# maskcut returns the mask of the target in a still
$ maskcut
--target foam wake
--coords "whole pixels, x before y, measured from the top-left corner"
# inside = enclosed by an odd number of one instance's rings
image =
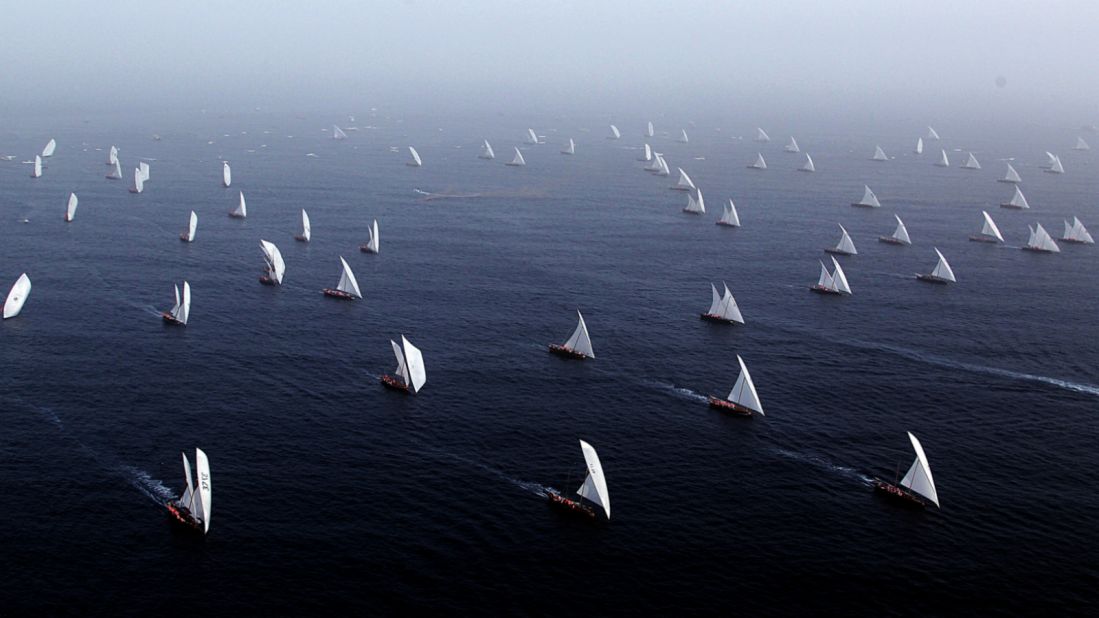
[[[873,484],[873,480],[852,468],[835,464],[823,457],[816,455],[799,453],[785,449],[777,448],[773,450],[779,456],[808,464],[816,468],[837,476],[858,480],[863,484],[869,486]]]
[[[652,382],[651,385],[661,391],[672,395],[681,399],[697,402],[705,403],[709,401],[709,397],[684,387],[680,387],[673,384],[661,382]]]

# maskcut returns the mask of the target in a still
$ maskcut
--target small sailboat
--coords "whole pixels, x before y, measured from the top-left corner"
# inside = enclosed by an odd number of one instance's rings
[[[112,145],[109,149],[106,161],[106,165],[110,166],[114,166],[118,161],[118,150],[116,146]]]
[[[379,230],[376,218],[373,222],[372,227],[368,229],[369,238],[366,244],[360,246],[360,250],[365,253],[370,253],[375,254],[379,253],[380,247]]]
[[[712,297],[712,301],[708,311],[700,315],[700,319],[709,321],[733,324],[733,323],[744,324],[744,320],[736,302],[727,285],[723,281],[724,294],[720,296],[715,286],[711,283]]]
[[[484,139],[482,147],[481,152],[478,156],[478,158],[487,160],[491,160],[495,158],[494,152],[490,144],[487,140]]]
[[[755,142],[762,143],[770,142],[772,140],[767,133],[761,128],[757,128],[757,134],[754,140]]]
[[[1042,170],[1046,173],[1059,174],[1064,174],[1064,168],[1060,159],[1059,156],[1054,155],[1047,153],[1052,157],[1049,168],[1044,170]]]
[[[227,161],[223,161],[222,180],[223,187],[227,188],[231,186],[231,182],[232,178],[230,165]]]
[[[997,182],[1006,183],[1011,183],[1016,184],[1021,183],[1021,178],[1010,162],[1006,164],[1007,168],[1004,178],[996,180]]]
[[[568,141],[560,152],[566,155],[575,155],[575,141],[570,137]]]
[[[229,213],[229,216],[233,218],[245,219],[247,215],[247,210],[245,198],[241,190],[239,193],[239,203],[236,209]]]
[[[333,125],[332,129],[333,135],[333,140],[345,140],[348,138],[347,134],[336,125]]]
[[[181,298],[179,286],[174,286],[175,296],[175,304],[171,310],[167,312],[162,312],[161,316],[166,323],[185,326],[188,321],[191,302],[191,293],[189,283],[185,280],[183,283],[183,293]]]
[[[705,205],[703,195],[700,189],[697,189],[693,192],[688,194],[688,202],[682,211],[692,214],[705,214]]]
[[[64,219],[67,222],[72,222],[74,218],[78,203],[78,199],[75,193],[70,193],[67,205],[66,213]]]
[[[546,491],[546,495],[551,505],[557,506],[567,510],[585,515],[594,519],[596,515],[596,511],[588,503],[592,504],[602,509],[609,522],[611,512],[607,486],[600,460],[594,448],[585,441],[579,440],[587,468],[584,482],[576,492],[578,498],[574,499],[565,496],[555,490]]]
[[[525,166],[526,164],[521,152],[516,146],[514,149],[515,155],[512,161],[505,164],[508,166]]]
[[[841,225],[839,225],[842,233],[841,238],[836,246],[831,248],[827,248],[824,250],[828,253],[840,255],[857,255],[857,251],[849,234],[845,228]]]
[[[426,372],[421,351],[411,343],[402,335],[402,345],[390,340],[398,365],[394,375],[385,374],[381,378],[382,384],[389,388],[411,394],[417,394],[426,381]]]
[[[799,153],[800,149],[794,137],[790,136],[788,143],[784,147],[784,151],[791,153]]]
[[[737,355],[740,372],[732,390],[725,399],[714,396],[710,396],[708,400],[711,407],[744,416],[751,416],[755,414],[765,415],[758,397],[756,389],[746,366],[741,357]]]
[[[526,143],[529,144],[535,145],[540,143],[537,135],[532,128],[528,128],[527,134]]]
[[[716,223],[716,225],[731,227],[740,227],[740,223],[737,211],[733,200],[730,198],[727,203],[723,205],[723,212],[721,218]]]
[[[26,273],[22,273],[10,289],[5,302],[3,310],[3,319],[7,319],[15,317],[19,315],[28,297],[32,287],[31,281]]]
[[[844,272],[836,259],[831,257],[834,267],[834,271],[830,274],[823,261],[820,262],[821,272],[818,281],[815,285],[810,286],[810,290],[817,293],[839,295],[845,294],[850,295],[852,293]]]
[[[864,194],[860,201],[851,203],[852,206],[858,207],[879,208],[881,205],[876,195],[869,186],[864,185]]]
[[[324,288],[323,293],[328,296],[340,299],[349,300],[361,299],[362,295],[354,275],[345,259],[341,255],[340,260],[342,268],[341,275],[336,288]]]
[[[922,155],[924,147],[923,138],[919,137],[914,152],[918,155]]]
[[[1038,167],[1047,170],[1052,168],[1054,164],[1057,159],[1057,156],[1047,150],[1045,153],[1047,157],[1047,163]]]
[[[935,164],[936,166],[941,167],[949,167],[950,163],[945,149],[942,149],[940,158]]]
[[[260,245],[264,256],[265,264],[264,274],[259,277],[259,281],[266,285],[281,285],[283,281],[286,266],[280,251],[277,246],[270,242],[265,240],[260,240]]]
[[[1024,209],[1028,209],[1030,208],[1026,198],[1021,191],[1018,185],[1015,185],[1013,196],[1009,202],[1000,204],[1001,208]]]
[[[305,209],[302,209],[302,233],[294,236],[295,240],[302,242],[309,242],[311,239],[311,226],[309,217]]]
[[[134,177],[132,185],[129,190],[130,193],[139,194],[143,192],[144,181],[144,177],[140,168],[134,168]]]
[[[35,157],[31,174],[31,178],[40,178],[42,175],[43,166],[42,165],[42,159],[40,155],[35,155]]]
[[[757,158],[753,163],[748,166],[748,168],[760,170],[767,170],[767,165],[765,159],[761,153],[757,153]]]
[[[798,168],[798,171],[811,173],[816,171],[814,163],[809,153],[805,153],[805,160],[802,166]]]
[[[1028,251],[1046,253],[1060,253],[1060,248],[1039,222],[1035,227],[1028,226],[1030,234],[1027,244],[1022,249]]]
[[[143,182],[148,182],[150,179],[150,167],[147,162],[141,161],[138,166],[142,176]]]
[[[971,241],[990,243],[1002,243],[1004,240],[996,224],[986,211],[982,211],[983,219],[983,225],[980,233],[969,237]]]
[[[171,500],[166,503],[166,507],[176,523],[195,531],[207,534],[210,526],[212,503],[212,486],[209,463],[206,454],[200,449],[196,447],[195,458],[195,465],[197,474],[196,483],[192,484],[191,468],[186,453],[181,453],[182,457],[186,486],[181,497],[176,500]]]
[[[656,175],[662,177],[666,177],[670,176],[670,170],[668,165],[664,157],[660,154],[656,154],[654,161],[656,162],[657,168],[655,172]]]
[[[1077,244],[1094,244],[1093,238],[1080,220],[1074,216],[1071,226],[1067,220],[1065,222],[1065,230],[1061,241]]]
[[[194,242],[198,219],[196,213],[192,210],[190,214],[188,226],[186,230],[180,234],[180,240],[187,242]]]
[[[614,124],[610,124],[610,133],[607,137],[608,139],[617,140],[621,138],[621,134],[618,128]]]
[[[908,436],[916,455],[915,459],[906,474],[899,482],[889,483],[880,479],[874,479],[874,487],[876,491],[884,493],[888,497],[895,498],[913,506],[924,507],[929,501],[939,508],[939,502],[936,489],[930,468],[924,451],[919,441],[912,433],[908,431]]]
[[[928,126],[927,139],[936,141],[940,141],[940,136],[932,127]]]
[[[638,158],[638,161],[647,162],[652,162],[653,153],[651,147],[648,143],[644,143],[642,156]]]
[[[879,241],[884,243],[907,246],[911,245],[911,241],[905,225],[899,216],[895,214],[894,215],[897,222],[897,227],[891,236],[883,236],[879,237]]]
[[[581,313],[577,310],[578,316],[578,325],[568,340],[563,344],[549,344],[549,352],[559,355],[572,358],[581,359],[594,358],[591,341],[586,324]]]
[[[982,168],[972,152],[969,152],[966,160],[961,167],[964,169],[979,170]]]
[[[680,138],[677,141],[680,143],[688,143],[689,139],[685,129],[682,129]]]
[[[886,161],[889,159],[880,145],[875,147],[874,153],[871,160],[878,161]]]
[[[1090,151],[1090,146],[1083,138],[1078,136],[1075,146],[1074,145],[1073,150],[1080,151]]]
[[[406,165],[413,167],[422,167],[422,161],[420,156],[414,147],[410,146],[409,145],[408,149],[410,156],[410,160],[406,162]]]
[[[669,187],[674,190],[687,191],[692,191],[696,189],[696,186],[690,178],[682,168],[677,168],[679,174],[679,178],[676,185]]]
[[[47,158],[53,156],[56,150],[57,145],[55,139],[51,138],[45,146],[41,152],[41,158]]]
[[[647,127],[645,132],[645,136],[650,138],[654,136],[654,126],[652,122],[648,120]]]
[[[114,162],[113,167],[106,176],[107,179],[116,180],[122,179],[122,172],[120,162],[116,159]]]
[[[938,257],[938,261],[933,271],[929,274],[918,273],[915,277],[919,280],[934,283],[952,283],[956,282],[955,276],[950,266],[940,251],[935,247],[935,251]]]

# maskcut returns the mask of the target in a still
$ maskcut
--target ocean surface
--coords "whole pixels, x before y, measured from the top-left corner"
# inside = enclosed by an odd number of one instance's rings
[[[803,155],[782,152],[788,132],[772,124],[770,144],[753,144],[754,123],[658,121],[652,147],[665,155],[674,176],[653,177],[638,162],[645,118],[621,119],[622,140],[608,140],[605,119],[490,117],[451,121],[360,114],[346,141],[332,141],[329,128],[345,116],[195,113],[183,118],[33,117],[0,131],[0,189],[0,294],[26,271],[34,286],[21,315],[0,324],[1,597],[7,614],[312,614],[339,608],[367,614],[796,615],[1082,614],[1094,611],[1099,580],[1096,476],[1099,429],[1099,247],[1066,245],[1054,256],[1021,251],[1029,224],[1040,222],[1057,238],[1072,215],[1099,232],[1099,162],[1093,152],[1073,152],[1077,128],[1023,125],[1014,133],[943,123],[921,157],[912,152],[922,124],[795,133],[819,171],[799,174]],[[213,485],[212,529],[201,542],[172,531],[163,504],[183,489],[180,452],[209,454]],[[552,510],[543,496],[548,487],[574,492],[585,468],[578,439],[592,443],[602,460],[613,508],[610,522],[594,523]],[[902,474],[914,457],[905,432],[921,439],[938,486],[941,509],[908,510],[875,495],[870,479]],[[389,341],[403,334],[423,351],[428,382],[416,397],[385,390],[378,378],[396,367]],[[839,223],[849,229],[860,254],[841,259],[854,295],[840,298],[812,295],[824,249],[839,241]],[[737,353],[750,369],[767,416],[737,419],[707,408],[706,395],[727,393],[737,378]],[[747,323],[721,327],[698,319],[719,282],[729,283]],[[597,359],[578,363],[546,353],[572,333],[578,308],[586,318]],[[278,244],[288,265],[284,286],[262,286],[261,238]],[[184,279],[194,291],[187,327],[167,327],[159,317]],[[339,280],[341,255],[350,262],[365,298],[343,303],[319,293]],[[706,216],[685,215],[686,194],[670,190],[680,166],[707,197]],[[1001,210],[1013,187],[996,182],[1012,157],[1032,210]],[[954,267],[956,285],[928,285],[912,278],[935,267],[937,246]],[[981,209],[990,212],[1007,239],[1002,246],[967,241],[981,226]],[[40,180],[23,164],[53,136],[59,145]],[[876,242],[895,228],[894,212],[904,218],[914,245],[900,248]],[[725,199],[734,198],[743,226],[734,230],[714,225]],[[152,168],[143,195],[128,194],[132,168],[143,158]],[[126,180],[106,181],[105,149],[118,145]],[[374,218],[380,225],[380,254],[359,252]],[[852,209],[866,183],[878,194],[882,209]],[[192,209],[200,218],[194,244],[177,240]],[[1046,149],[1062,156],[1065,175],[1042,173]],[[312,243],[294,242],[304,207],[312,218]],[[70,190],[80,199],[74,223],[61,220]],[[240,191],[248,198],[248,219],[230,219]],[[220,186],[221,158],[232,162],[233,187]],[[547,137],[544,145],[521,144],[528,125]],[[408,144],[419,149],[424,167],[406,167]],[[497,151],[494,162],[476,158],[486,137]],[[759,151],[768,159],[767,171],[746,169]],[[506,167],[517,144],[528,166]],[[970,150],[984,169],[959,169]],[[576,140],[576,156],[558,154],[569,136]],[[952,168],[931,165],[946,147]],[[877,143],[892,160],[869,161]]]

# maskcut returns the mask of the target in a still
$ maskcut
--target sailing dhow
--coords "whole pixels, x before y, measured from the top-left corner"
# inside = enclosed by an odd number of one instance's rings
[[[53,156],[56,150],[56,143],[55,139],[51,138],[45,146],[41,152],[41,158],[47,158]]]
[[[727,397],[723,399],[715,396],[710,396],[708,400],[711,407],[745,416],[751,416],[755,414],[765,415],[762,408],[756,389],[746,366],[740,355],[737,355],[740,372],[736,382]]]
[[[1039,223],[1034,227],[1028,226],[1030,234],[1026,246],[1022,247],[1023,250],[1045,253],[1059,253],[1060,249],[1048,232]]]
[[[1021,183],[1021,178],[1018,173],[1010,163],[1006,163],[1007,169],[1004,178],[996,180],[997,182],[1004,183],[1011,183],[1016,184]]]
[[[816,171],[814,163],[809,153],[805,153],[805,161],[802,166],[798,168],[798,171],[811,173]]]
[[[928,126],[928,130],[927,139],[936,141],[940,141],[940,136],[932,127]]]
[[[911,245],[911,241],[905,225],[899,216],[895,214],[894,215],[897,222],[897,227],[891,236],[883,236],[879,237],[879,241],[884,243],[907,246]]]
[[[26,273],[22,273],[10,289],[5,302],[3,310],[3,319],[8,319],[18,316],[22,309],[28,297],[32,287],[30,279]]]
[[[106,163],[106,165],[110,166],[114,166],[118,161],[118,150],[116,146],[113,145],[109,147]]]
[[[638,161],[647,162],[653,161],[652,160],[653,155],[651,147],[648,143],[645,143],[643,147],[643,154],[638,159]]]
[[[670,170],[668,165],[662,154],[656,152],[654,160],[656,167],[654,172],[656,176],[665,177],[670,176]]]
[[[78,199],[75,193],[70,193],[70,195],[67,203],[67,207],[64,219],[67,222],[72,222],[74,218],[78,203]]]
[[[835,247],[827,248],[824,250],[829,253],[840,255],[857,255],[857,251],[851,238],[846,229],[841,225],[839,225],[842,233],[841,238]]]
[[[723,212],[721,217],[715,224],[718,225],[730,227],[740,227],[739,217],[733,200],[730,198],[727,203],[723,205]]]
[[[171,324],[184,326],[188,323],[191,300],[191,295],[189,283],[186,281],[183,282],[183,293],[181,298],[179,286],[174,286],[175,296],[175,304],[170,311],[161,313],[163,320]]]
[[[568,340],[563,344],[550,344],[549,349],[551,353],[572,358],[581,359],[594,358],[591,341],[586,324],[581,313],[577,310],[578,316],[578,325]]]
[[[362,295],[354,275],[345,259],[341,255],[340,260],[342,269],[340,278],[336,288],[324,288],[323,293],[327,296],[347,300],[361,299]]]
[[[761,128],[757,128],[757,134],[754,140],[755,142],[762,143],[770,142],[770,138],[768,134]]]
[[[515,154],[513,160],[504,165],[511,166],[525,166],[526,164],[521,152],[517,147],[514,148]]]
[[[788,143],[784,147],[784,151],[791,153],[799,153],[800,149],[794,137],[790,136]]]
[[[876,195],[870,188],[868,185],[864,185],[864,194],[860,201],[851,203],[852,206],[858,207],[879,208],[881,205]]]
[[[570,137],[564,148],[559,152],[566,155],[575,155],[575,141]]]
[[[935,164],[936,166],[941,167],[949,167],[950,163],[945,149],[941,149],[941,156],[939,160]]]
[[[679,174],[679,178],[676,185],[670,187],[671,190],[692,191],[696,189],[696,186],[690,178],[682,168],[677,168]]]
[[[180,234],[180,240],[187,242],[194,242],[198,219],[196,214],[192,209],[189,219],[188,228]]]
[[[487,160],[491,160],[495,158],[494,152],[490,144],[487,140],[484,140],[481,152],[478,156],[478,158]]]
[[[1045,173],[1062,174],[1064,173],[1064,168],[1060,159],[1059,156],[1048,153],[1046,153],[1050,155],[1051,159],[1050,165],[1048,169],[1043,170]]]
[[[129,190],[130,193],[139,194],[143,192],[144,182],[144,175],[139,167],[134,169],[134,177],[132,185]]]
[[[241,190],[239,193],[239,203],[236,209],[230,212],[229,216],[233,218],[245,219],[247,215],[247,210],[245,198]]]
[[[538,137],[533,128],[528,128],[527,134],[526,143],[529,144],[535,145],[540,143]]]
[[[120,162],[116,159],[113,164],[113,168],[110,170],[106,176],[107,179],[116,180],[120,180],[122,177],[122,172]]]
[[[645,136],[650,138],[654,136],[654,126],[652,122],[648,120],[647,127],[645,132]]]
[[[610,133],[607,137],[607,139],[618,140],[622,136],[619,130],[614,124],[610,124]]]
[[[336,125],[333,125],[332,130],[333,135],[331,136],[335,140],[346,140],[348,135]]]
[[[380,247],[379,230],[377,221],[375,218],[372,225],[368,230],[368,240],[366,244],[360,246],[360,250],[365,253],[370,253],[375,254],[379,253]]]
[[[35,157],[31,174],[31,178],[40,178],[42,175],[43,166],[42,163],[42,159],[40,155],[35,155]]]
[[[1086,151],[1090,150],[1090,146],[1082,137],[1078,137],[1075,145],[1072,150],[1081,151]]]
[[[964,169],[979,170],[982,168],[972,152],[968,152],[968,157],[961,167]]]
[[[689,143],[689,138],[684,128],[682,131],[681,129],[681,135],[679,139],[678,138],[678,142],[683,143]]]
[[[723,281],[724,295],[719,295],[716,287],[711,282],[712,297],[712,301],[708,310],[704,313],[700,315],[700,319],[716,322],[731,324],[735,323],[744,324],[744,320],[735,300],[727,285]]]
[[[705,214],[705,205],[703,195],[700,189],[696,189],[693,193],[688,193],[688,202],[682,211],[692,214]]]
[[[607,486],[600,460],[594,448],[585,441],[579,440],[587,468],[584,482],[577,491],[578,499],[569,498],[554,490],[547,491],[546,495],[551,504],[567,509],[572,512],[584,514],[594,519],[596,515],[595,510],[587,504],[588,502],[602,508],[608,521],[611,513]]]
[[[309,242],[311,239],[311,226],[309,217],[305,209],[302,209],[302,233],[294,236],[295,240],[303,242]]]
[[[815,285],[810,286],[810,290],[817,293],[839,295],[851,295],[852,292],[844,272],[835,257],[831,257],[834,267],[834,271],[830,274],[822,261],[820,262],[821,272],[818,281]]]
[[[991,243],[1002,243],[1004,240],[997,225],[986,211],[982,211],[983,219],[983,225],[980,234],[968,237],[971,241]]]
[[[940,251],[935,247],[935,251],[938,257],[938,261],[933,271],[929,274],[919,273],[915,275],[918,280],[934,283],[952,283],[956,282],[955,276],[950,266]]]
[[[389,388],[411,394],[416,394],[422,388],[426,381],[426,373],[422,353],[419,349],[408,341],[406,337],[401,335],[402,342],[400,346],[391,339],[391,343],[398,365],[394,375],[384,374],[381,378],[382,384]]]
[[[223,161],[222,180],[223,187],[227,188],[231,186],[231,182],[232,178],[230,165],[229,165],[228,161]]]
[[[757,158],[753,163],[748,166],[748,168],[760,170],[767,170],[767,165],[762,153],[757,153]]]
[[[936,489],[930,468],[924,451],[919,441],[912,433],[908,433],[916,457],[906,474],[899,482],[889,483],[880,479],[874,479],[875,490],[881,492],[890,497],[901,500],[908,504],[923,507],[929,502],[939,508],[939,502]]]
[[[208,458],[202,449],[196,448],[195,459],[195,465],[197,474],[196,483],[192,483],[191,468],[186,453],[181,453],[182,457],[186,486],[181,497],[167,502],[166,506],[174,521],[190,529],[207,534],[210,528],[212,500],[212,485]]]
[[[889,159],[880,145],[875,147],[875,150],[871,160],[878,161],[886,161]]]
[[[413,167],[422,167],[422,161],[420,156],[414,147],[410,146],[409,145],[408,149],[410,156],[410,160],[406,162],[406,165]]]
[[[1009,202],[1000,204],[1001,208],[1024,209],[1028,209],[1030,208],[1026,198],[1021,191],[1018,185],[1015,185],[1013,196]]]
[[[1094,244],[1093,238],[1080,220],[1074,216],[1071,226],[1067,220],[1065,222],[1065,230],[1061,241],[1077,244]]]
[[[922,155],[924,147],[923,138],[919,137],[914,152],[918,155]]]
[[[273,243],[260,239],[260,245],[264,256],[265,264],[264,274],[258,280],[265,285],[281,285],[283,281],[286,266],[280,251]]]

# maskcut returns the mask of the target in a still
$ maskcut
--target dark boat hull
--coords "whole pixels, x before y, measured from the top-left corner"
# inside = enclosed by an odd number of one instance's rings
[[[368,245],[360,245],[360,251],[364,253],[368,253],[372,254],[377,253],[371,249]]]
[[[325,288],[322,292],[327,296],[343,300],[355,300],[358,298],[351,294],[337,289]]]
[[[821,294],[834,295],[843,295],[840,291],[818,285],[814,285],[809,288],[812,292]]]
[[[169,324],[184,326],[185,324],[167,312],[162,312],[161,316],[164,321]]]
[[[557,344],[550,344],[548,347],[550,352],[563,357],[582,360],[590,358],[584,354]]]
[[[750,417],[755,415],[754,411],[727,400],[711,396],[709,399],[709,407],[720,410],[734,415]]]
[[[1057,253],[1054,251],[1033,247],[1025,246],[1021,248],[1022,250],[1037,253]]]
[[[874,488],[876,492],[888,498],[906,506],[914,508],[925,508],[927,504],[925,500],[898,486],[875,478],[874,483]]]
[[[970,241],[987,243],[996,244],[1000,242],[1000,241],[994,238],[986,236],[978,236],[970,236],[969,239]]]
[[[725,324],[737,324],[738,322],[728,319],[722,317],[717,315],[711,314],[700,314],[700,319],[706,321]]]
[[[729,223],[722,221],[718,221],[714,224],[720,226],[732,228],[740,227],[741,226],[735,224]]]
[[[846,256],[851,256],[856,254],[844,251],[839,250],[834,248],[825,248],[824,252],[835,255]]]
[[[179,506],[175,501],[170,501],[165,504],[168,511],[170,522],[178,529],[204,536],[205,530],[203,524],[192,517],[188,510],[184,507]]]
[[[567,512],[585,516],[591,519],[596,519],[596,515],[595,510],[576,500],[572,500],[550,490],[546,495],[550,505]]]
[[[407,385],[406,385],[398,379],[392,376],[386,374],[381,377],[380,381],[386,388],[402,392],[406,394],[411,394],[411,392]]]
[[[950,281],[930,274],[916,274],[916,278],[921,281],[932,283],[942,284],[946,284],[951,283]]]
[[[911,244],[897,239],[893,237],[879,237],[879,242],[895,245],[902,246],[907,246]]]

